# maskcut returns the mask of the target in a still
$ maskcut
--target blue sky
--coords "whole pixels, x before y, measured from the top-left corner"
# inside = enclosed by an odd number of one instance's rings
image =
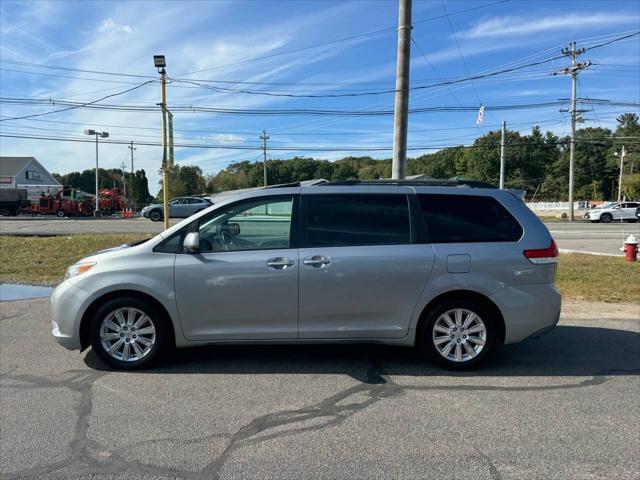
[[[86,102],[136,86],[147,79],[76,71],[85,70],[147,76],[156,75],[151,56],[160,53],[166,55],[170,78],[225,81],[214,85],[257,92],[322,95],[393,90],[395,76],[397,1],[136,1],[4,1],[0,3],[0,92],[2,97],[53,99]],[[640,29],[640,3],[633,1],[467,1],[414,1],[411,87],[537,61],[560,55],[560,49],[574,39],[581,46],[591,46]],[[177,148],[176,162],[199,165],[205,173],[214,173],[236,160],[258,161],[261,130],[269,132],[269,147],[345,148],[341,152],[270,151],[269,158],[288,158],[298,154],[333,160],[349,154],[389,158],[390,151],[349,151],[349,148],[392,147],[392,116],[361,117],[291,116],[244,116],[202,113],[175,113],[176,143],[249,147],[253,150]],[[511,74],[451,86],[412,91],[409,107],[504,105],[553,101],[570,96],[570,78],[550,75],[569,63],[565,57]],[[467,144],[506,120],[509,128],[527,133],[535,123],[558,134],[568,133],[568,116],[555,107],[487,112],[482,126],[475,127],[476,112],[418,113],[409,116],[409,146],[423,148],[410,152],[413,157],[439,146]],[[39,135],[82,139],[84,127],[109,131],[112,140],[159,142],[160,113],[77,109],[29,119],[0,122],[2,134]],[[176,81],[167,88],[168,107],[192,105],[239,109],[393,110],[393,94],[340,98],[293,98],[215,91]],[[579,96],[630,102],[640,102],[640,36],[591,51],[580,57],[595,64],[579,76]],[[93,144],[9,138],[0,138],[1,155],[34,155],[51,170],[63,173],[92,167],[95,161]],[[139,145],[136,151],[136,168],[146,169],[152,193],[156,192],[161,155],[160,147]],[[152,83],[103,103],[154,105],[159,101],[159,85]],[[599,106],[584,115],[587,126],[615,126],[615,116],[633,108]],[[130,158],[126,145],[101,145],[101,167],[114,168]],[[0,116],[11,117],[51,111],[62,107],[1,104]],[[328,42],[370,32],[347,41]]]

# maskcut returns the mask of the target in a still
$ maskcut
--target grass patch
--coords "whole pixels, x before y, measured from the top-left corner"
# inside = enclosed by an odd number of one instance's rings
[[[136,234],[80,234],[78,235],[47,237],[32,237],[0,236],[0,282],[17,283],[36,285],[56,285],[62,281],[67,267],[80,259],[100,250],[120,245],[129,242],[153,237],[152,235]]]
[[[640,304],[640,262],[633,263],[625,261],[624,257],[608,257],[583,254],[561,254],[556,283],[565,298],[610,302],[623,302]]]
[[[24,237],[0,236],[0,282],[7,282],[40,285],[56,285],[62,281],[66,268],[80,259],[96,251],[129,242],[151,237],[151,235],[113,234],[101,234],[99,235],[79,235],[48,237]],[[594,256],[583,254],[561,254],[557,277],[557,284],[565,298],[590,300],[595,301],[640,303],[640,262],[634,264],[627,262],[622,258]]]

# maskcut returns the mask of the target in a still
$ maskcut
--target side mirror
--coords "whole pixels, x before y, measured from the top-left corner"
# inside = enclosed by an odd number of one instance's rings
[[[199,241],[199,236],[198,232],[189,232],[185,237],[183,243],[183,247],[186,253],[195,253],[199,252],[200,248]]]

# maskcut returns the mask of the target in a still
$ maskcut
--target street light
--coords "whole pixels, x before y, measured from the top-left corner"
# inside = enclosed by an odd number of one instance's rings
[[[620,152],[614,152],[614,156],[618,157],[619,155],[620,159],[620,163],[618,191],[617,202],[620,203],[622,198],[621,190],[622,188],[622,181],[623,175],[624,161],[626,154],[625,146],[623,145]]]
[[[109,138],[109,132],[99,132],[92,129],[85,129],[83,134],[90,135],[95,135],[96,143],[96,156],[95,179],[95,191],[96,199],[94,211],[94,217],[98,217],[99,207],[99,190],[98,157],[98,138]]]
[[[166,63],[165,56],[163,55],[154,55],[154,66],[160,70],[166,67]]]
[[[169,166],[167,160],[167,127],[166,82],[166,61],[164,55],[154,55],[154,66],[157,68],[161,78],[161,104],[160,102],[162,117],[162,167],[163,203],[163,212],[164,228],[165,230],[169,228],[169,214],[168,201],[169,197],[168,188],[168,170]]]

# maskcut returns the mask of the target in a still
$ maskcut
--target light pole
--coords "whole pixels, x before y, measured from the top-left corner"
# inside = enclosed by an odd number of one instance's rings
[[[95,135],[96,158],[95,175],[95,193],[96,199],[94,211],[94,217],[97,217],[99,213],[99,175],[98,171],[99,167],[98,154],[98,138],[109,138],[109,132],[99,132],[92,129],[85,129],[84,133],[88,135]]]
[[[622,188],[623,171],[624,165],[624,161],[626,154],[625,146],[623,145],[620,152],[614,152],[614,155],[620,157],[620,169],[619,174],[618,191],[617,202],[620,203],[622,198],[621,190]]]
[[[169,228],[169,213],[168,202],[169,198],[168,187],[168,173],[167,150],[167,134],[166,103],[166,61],[164,55],[154,55],[154,64],[161,76],[161,103],[160,103],[162,114],[162,148],[163,152],[162,163],[163,202],[163,210],[164,228],[165,230]]]

